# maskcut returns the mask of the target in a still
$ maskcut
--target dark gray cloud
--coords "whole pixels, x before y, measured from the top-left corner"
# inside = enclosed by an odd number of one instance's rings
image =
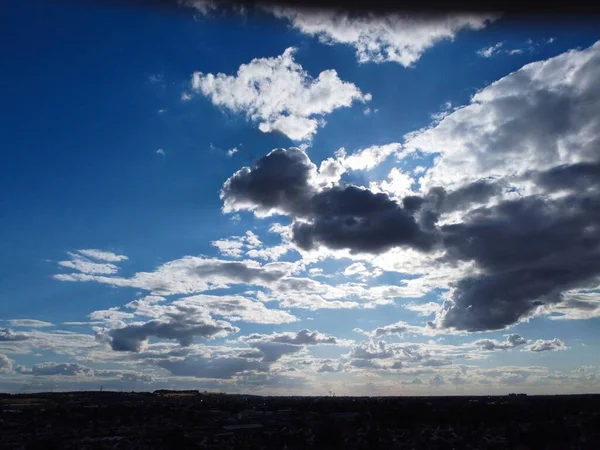
[[[278,210],[287,213],[304,213],[309,201],[315,190],[310,180],[316,175],[316,167],[310,160],[304,151],[297,148],[275,149],[257,161],[253,169],[245,167],[237,172],[225,182],[221,194],[226,209],[234,210],[243,209],[254,209],[264,212]]]
[[[600,270],[600,196],[585,191],[553,199],[539,196],[530,196],[502,202],[492,207],[475,209],[466,215],[462,223],[442,227],[443,242],[447,251],[445,261],[475,261],[481,270],[481,275],[468,277],[457,282],[451,303],[446,303],[441,326],[471,331],[501,329],[531,315],[539,305],[559,304],[563,299],[563,292],[570,289],[592,287],[598,284]],[[575,170],[571,176],[577,176]]]
[[[518,346],[526,344],[528,341],[521,336],[517,334],[510,334],[506,336],[505,341],[501,342],[495,340],[487,339],[482,339],[475,342],[474,344],[480,347],[485,350],[505,350],[514,348]]]
[[[592,188],[596,190],[600,187],[599,178],[600,180],[600,163],[594,162],[585,162],[569,165],[567,164],[558,166],[546,171],[529,173],[528,176],[534,179],[537,185],[541,186],[548,190],[552,191],[565,190],[579,192]]]
[[[354,252],[380,253],[394,247],[406,246],[422,251],[430,251],[438,241],[437,221],[441,213],[461,209],[471,204],[484,203],[490,198],[502,192],[504,184],[491,180],[480,180],[451,192],[438,187],[431,189],[426,196],[408,196],[400,203],[390,198],[387,194],[352,185],[339,184],[319,190],[315,184],[316,167],[304,152],[295,148],[274,150],[259,160],[254,168],[243,168],[225,182],[221,194],[226,212],[247,209],[264,213],[275,211],[292,216],[295,220],[292,229],[294,242],[300,247],[308,250],[322,245],[334,249],[348,249]]]
[[[270,282],[278,280],[286,275],[285,271],[275,270],[266,270],[261,267],[250,267],[244,263],[232,261],[232,262],[220,261],[213,264],[199,266],[194,269],[194,273],[200,277],[213,276],[215,275],[228,277],[233,281],[240,281],[244,283],[252,283],[258,281]]]
[[[351,185],[337,186],[322,191],[314,195],[311,200],[311,212],[307,222],[296,222],[293,227],[293,237],[296,244],[305,249],[311,249],[321,245],[334,249],[349,249],[353,252],[380,253],[393,247],[408,246],[424,251],[430,250],[435,243],[435,236],[422,228],[410,212],[383,193],[377,193]]]
[[[223,357],[206,357],[199,355],[191,355],[181,359],[172,359],[159,361],[157,364],[171,373],[176,376],[190,376],[200,378],[206,378],[227,379],[247,371],[261,371],[266,370],[267,366],[260,361],[233,356]]]
[[[411,213],[384,193],[377,193],[351,185],[340,185],[318,191],[315,183],[316,167],[304,152],[295,148],[274,150],[259,160],[254,168],[243,168],[225,182],[221,194],[226,211],[249,209],[261,212],[278,211],[299,219],[293,225],[293,239],[301,248],[310,249],[322,244],[330,248],[346,248],[356,252],[379,253],[392,247],[406,245],[422,250],[430,250],[434,243],[434,237],[431,233],[423,231]]]
[[[23,341],[28,339],[30,338],[26,335],[21,333],[16,333],[11,330],[12,329],[8,329],[4,328],[6,329],[0,329],[0,342],[8,342]]]
[[[253,341],[248,344],[262,353],[262,361],[267,362],[275,362],[285,355],[297,353],[303,350],[304,346],[283,343],[264,341]]]
[[[207,316],[187,315],[183,313],[166,313],[166,320],[152,320],[142,324],[133,324],[120,328],[109,330],[108,335],[112,349],[116,351],[128,351],[139,352],[144,348],[149,337],[164,339],[176,340],[183,346],[191,345],[195,337],[210,338],[216,335],[234,333],[240,330],[226,322],[214,320]]]
[[[241,338],[241,340],[245,342],[256,350],[260,351],[265,362],[273,362],[279,360],[283,355],[297,353],[304,349],[307,345],[314,345],[327,344],[334,345],[339,342],[335,337],[323,334],[315,330],[315,331],[305,329],[297,332],[276,333],[269,335],[259,334],[255,333]]]
[[[489,201],[491,198],[501,194],[506,187],[505,183],[491,180],[478,180],[474,182],[461,187],[453,191],[447,191],[441,187],[435,187],[431,189],[427,195],[428,199],[433,200],[437,210],[441,212],[447,212],[466,209],[465,208],[474,204],[483,204]]]

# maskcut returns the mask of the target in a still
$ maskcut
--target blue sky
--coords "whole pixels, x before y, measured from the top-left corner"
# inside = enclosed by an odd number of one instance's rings
[[[598,392],[598,317],[600,313],[597,219],[581,199],[598,200],[597,171],[599,45],[596,24],[572,20],[530,21],[497,15],[430,17],[375,17],[344,21],[342,12],[285,9],[224,10],[206,2],[181,2],[171,8],[127,7],[98,3],[9,1],[4,9],[1,83],[5,86],[0,175],[0,303],[0,390],[137,389],[172,387],[244,392],[257,388],[264,393],[419,394]],[[418,198],[419,206],[411,210],[405,198]]]

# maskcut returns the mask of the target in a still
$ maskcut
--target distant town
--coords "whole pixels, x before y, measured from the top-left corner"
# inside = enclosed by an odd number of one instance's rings
[[[600,449],[600,395],[564,396],[530,396],[515,393],[508,396],[470,397],[269,397],[188,391],[159,390],[152,393],[94,392],[46,393],[16,395],[0,394],[0,448],[5,449],[276,449],[286,450],[311,448],[332,449],[515,449],[521,450]]]

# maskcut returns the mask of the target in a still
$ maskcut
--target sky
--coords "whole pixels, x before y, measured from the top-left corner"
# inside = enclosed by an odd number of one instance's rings
[[[567,17],[532,20],[493,13],[353,15],[337,10],[306,10],[269,4],[251,9],[186,0],[162,8],[113,2],[27,1],[10,0],[3,5],[0,78],[5,105],[1,114],[0,220],[0,392],[185,389],[277,395],[414,395],[565,394],[600,393],[600,32],[596,22]]]

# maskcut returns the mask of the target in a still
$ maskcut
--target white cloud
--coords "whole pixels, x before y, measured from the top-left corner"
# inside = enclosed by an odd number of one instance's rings
[[[57,262],[60,266],[78,271],[85,274],[115,274],[119,269],[117,266],[111,263],[102,263],[94,262],[89,259],[75,253],[68,252],[68,255],[72,258],[69,260],[61,261]]]
[[[430,316],[440,311],[442,307],[440,304],[433,302],[426,302],[428,303],[419,304],[413,303],[404,305],[404,308],[419,313],[420,316]]]
[[[557,338],[550,340],[544,340],[540,339],[529,345],[525,347],[525,349],[532,352],[555,351],[564,350],[568,349],[568,348],[563,341]]]
[[[55,279],[62,281],[79,282],[86,282],[93,281],[104,284],[121,287],[133,287],[152,292],[157,295],[190,294],[220,288],[224,288],[234,284],[246,284],[269,285],[290,273],[295,269],[295,265],[291,263],[270,263],[262,265],[254,260],[230,261],[210,258],[186,256],[182,258],[165,263],[152,272],[139,272],[129,278],[94,275],[83,273],[61,274],[54,275]]]
[[[233,147],[227,151],[227,156],[232,157],[234,154],[239,152],[240,151],[236,148],[238,147]]]
[[[161,148],[160,148],[154,152],[158,155],[165,156],[165,151]]]
[[[0,373],[7,372],[12,372],[13,368],[13,365],[14,361],[13,361],[5,355],[4,354],[0,354]]]
[[[256,234],[248,230],[244,236],[233,236],[228,238],[216,240],[212,242],[213,246],[217,247],[222,255],[239,258],[245,253],[249,258],[269,259],[275,261],[290,250],[290,246],[286,244],[270,247],[264,247],[262,242]]]
[[[254,122],[259,122],[259,129],[264,132],[279,131],[287,135],[290,139],[299,141],[311,138],[319,126],[324,124],[322,117],[341,107],[348,107],[355,101],[365,102],[371,99],[370,94],[364,94],[354,84],[340,80],[335,70],[327,70],[320,73],[317,78],[312,78],[294,59],[295,48],[287,48],[281,56],[270,58],[258,58],[240,66],[236,75],[193,73],[191,86],[193,90],[209,98],[213,104],[237,113],[245,113],[248,118]]]
[[[379,182],[371,182],[369,188],[374,192],[382,192],[386,193],[391,197],[399,200],[409,195],[413,195],[412,186],[415,181],[409,174],[394,166],[389,173],[387,179]]]
[[[34,328],[38,328],[51,327],[55,325],[49,322],[32,319],[12,319],[8,321],[10,326],[15,327]]]
[[[252,249],[245,253],[247,257],[260,259],[276,261],[290,250],[291,250],[291,246],[287,244],[283,244],[275,246],[258,249]]]
[[[391,143],[385,145],[373,146],[360,150],[346,157],[345,150],[340,149],[339,154],[342,157],[338,158],[343,166],[350,170],[363,170],[367,171],[371,170],[380,164],[390,156],[390,155],[395,154],[399,156],[402,150],[402,145],[398,143]]]
[[[560,303],[549,307],[544,310],[550,315],[549,318],[553,320],[577,320],[588,319],[596,317],[600,317],[600,292],[568,291],[563,294],[564,301]]]
[[[368,274],[369,272],[367,268],[363,263],[358,262],[352,264],[348,266],[344,269],[344,275],[348,276],[353,275],[358,275],[363,276]]]
[[[346,168],[343,163],[339,158],[327,158],[321,162],[318,172],[317,179],[317,183],[320,185],[325,186],[337,184],[340,180],[342,176],[346,171]]]
[[[119,262],[127,260],[128,256],[116,254],[112,252],[95,249],[82,249],[77,251],[77,253],[89,258],[102,261],[111,262]]]
[[[201,15],[206,15],[216,10],[217,10],[218,6],[217,2],[212,0],[178,0],[178,3],[183,6],[190,7],[194,9]]]
[[[286,311],[275,309],[265,307],[264,303],[241,296],[225,296],[197,295],[196,296],[186,297],[172,303],[173,306],[183,311],[191,311],[195,309],[204,310],[210,314],[215,316],[219,316],[231,321],[241,321],[250,323],[271,324],[281,324],[294,322],[298,319]]]
[[[286,6],[276,6],[269,8],[276,17],[288,19],[294,28],[305,34],[319,37],[322,42],[330,44],[339,43],[355,47],[357,60],[362,63],[371,62],[380,63],[390,61],[409,67],[415,64],[426,50],[443,40],[452,40],[460,30],[467,29],[479,30],[498,17],[494,14],[486,15],[465,15],[453,14],[441,16],[427,16],[392,14],[383,15],[353,16],[346,12],[305,10]]]
[[[394,153],[400,159],[402,151],[402,146],[398,143],[392,143],[384,145],[373,146],[356,151],[348,156],[345,148],[338,149],[335,153],[335,157],[331,157],[324,160],[320,164],[316,178],[316,184],[322,187],[331,186],[339,183],[343,174],[349,170],[360,171],[368,171],[373,169],[379,165]],[[392,172],[389,176],[392,177]]]
[[[600,129],[600,119],[596,113],[598,108],[596,79],[599,73],[600,42],[584,50],[572,50],[547,60],[531,63],[491,84],[474,95],[468,105],[456,109],[432,127],[406,136],[405,149],[440,155],[420,181],[423,192],[436,185],[451,189],[488,177],[517,177],[530,170],[545,170],[558,165],[595,160],[597,153],[597,136]]]
[[[477,52],[478,55],[482,57],[487,58],[491,57],[498,53],[503,45],[503,42],[499,42],[489,47],[484,48],[478,51]]]
[[[230,238],[224,239],[220,239],[212,242],[213,246],[218,248],[219,252],[224,256],[237,257],[241,257],[243,253],[243,248],[245,247],[245,243],[242,237],[237,237],[235,236]]]
[[[505,350],[514,348],[518,346],[526,344],[527,340],[521,336],[517,334],[510,334],[505,336],[505,340],[502,342],[496,340],[488,339],[483,339],[479,340],[474,343],[476,346],[480,347],[484,350],[492,351],[495,350]]]

